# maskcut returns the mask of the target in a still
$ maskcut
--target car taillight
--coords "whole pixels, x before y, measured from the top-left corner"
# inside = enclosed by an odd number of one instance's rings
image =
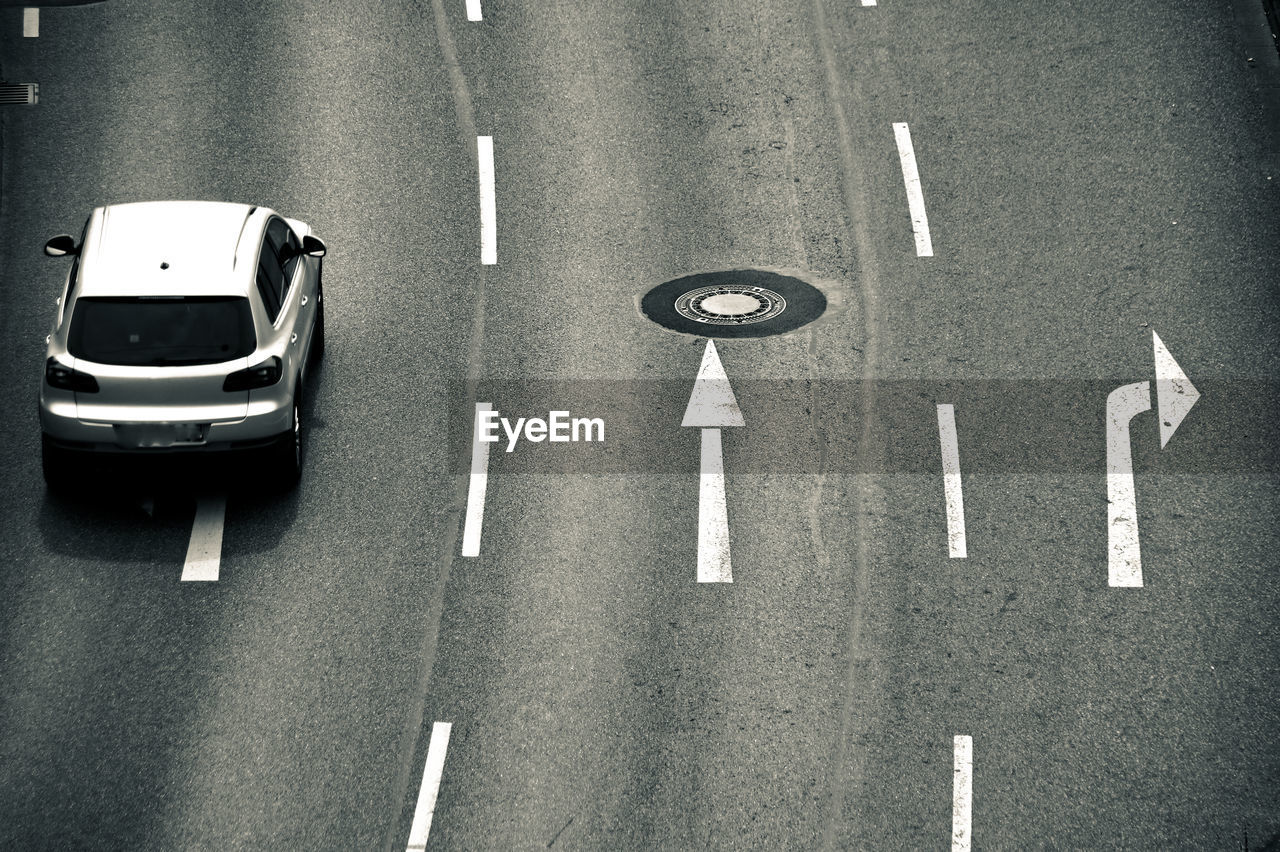
[[[228,392],[249,390],[269,386],[279,381],[282,374],[282,362],[279,357],[273,356],[257,365],[229,374],[224,381],[223,390]]]
[[[45,380],[52,387],[84,393],[95,393],[100,390],[95,378],[91,375],[74,370],[51,358],[46,361]]]

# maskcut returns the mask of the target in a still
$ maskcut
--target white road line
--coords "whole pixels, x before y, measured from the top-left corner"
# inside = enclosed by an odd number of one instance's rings
[[[861,5],[865,7],[876,6],[876,0],[861,0]]]
[[[954,751],[952,852],[969,852],[972,840],[972,765],[973,761],[972,736],[956,735],[953,740]]]
[[[893,127],[897,144],[909,205],[918,256],[932,256],[933,252],[918,170],[909,130],[907,123],[894,123]]]
[[[34,38],[39,36],[39,7],[24,7],[23,12],[23,37]]]
[[[481,224],[481,264],[492,265],[497,263],[496,244],[496,220],[495,175],[493,152],[493,140],[491,136],[477,136]]]
[[[732,582],[731,560],[721,436],[720,428],[702,428],[701,433],[701,466],[699,503],[698,582]]]
[[[1143,583],[1141,567],[1135,484],[1132,466],[1129,426],[1132,417],[1151,409],[1150,383],[1145,381],[1119,387],[1109,394],[1107,402],[1107,454],[1109,585],[1113,587],[1141,587]]]
[[[481,21],[482,17],[481,4],[480,0],[466,0],[467,20],[474,22]]]
[[[181,581],[210,582],[219,580],[220,560],[226,502],[225,495],[198,498],[190,539]]]
[[[405,852],[421,852],[425,849],[439,789],[451,727],[451,722],[434,722],[428,752],[407,846]]]
[[[953,404],[937,404],[937,413],[943,466],[949,551],[950,558],[967,558],[967,553],[961,478],[956,427]]]
[[[487,485],[487,470],[490,443],[479,440],[479,432],[482,413],[492,410],[492,403],[478,402],[475,406],[475,413],[473,427],[472,459],[462,547],[462,556],[467,557],[478,557],[480,545]]]

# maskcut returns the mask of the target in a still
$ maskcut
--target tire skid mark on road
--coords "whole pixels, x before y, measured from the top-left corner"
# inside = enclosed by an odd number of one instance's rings
[[[827,481],[827,441],[819,418],[819,385],[821,374],[818,357],[817,341],[818,329],[810,328],[808,332],[807,362],[810,394],[809,399],[809,426],[813,439],[818,447],[818,470],[807,507],[811,542],[818,567],[825,576],[831,572],[831,557],[823,534],[821,509]],[[802,268],[809,269],[810,262],[802,224],[801,207],[796,186],[796,142],[794,122],[790,114],[784,111],[781,115],[784,129],[784,182],[787,189],[787,211],[795,257]]]
[[[794,122],[790,114],[785,112],[781,115],[784,131],[784,179],[787,190],[787,217],[790,228],[790,234],[797,264],[804,269],[809,269],[809,257],[806,246],[802,225],[801,205],[796,187],[798,180],[795,167],[796,145]]]
[[[841,180],[844,206],[858,260],[857,293],[862,303],[861,315],[865,334],[864,369],[860,392],[864,415],[857,445],[859,458],[867,458],[874,444],[877,423],[874,414],[877,391],[875,377],[880,339],[878,300],[880,275],[875,246],[868,225],[868,203],[863,170],[859,164],[844,103],[852,97],[837,59],[822,0],[811,0],[814,34],[825,72],[826,92],[834,119],[842,173]],[[869,685],[859,681],[864,672],[862,627],[866,617],[865,609],[870,583],[870,519],[875,490],[869,475],[855,476],[857,548],[854,553],[854,568],[846,648],[846,666],[840,722],[832,748],[823,797],[825,824],[821,849],[837,849],[837,833],[843,819],[844,795],[852,780],[859,783],[865,772],[865,753],[851,751],[855,704],[864,697]],[[845,766],[854,763],[852,771]]]

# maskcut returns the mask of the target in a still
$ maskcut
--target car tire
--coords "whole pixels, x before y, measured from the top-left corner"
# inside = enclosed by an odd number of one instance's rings
[[[42,470],[47,489],[52,493],[64,493],[69,490],[71,482],[71,462],[65,450],[54,445],[47,436],[42,434]]]
[[[293,427],[290,432],[283,434],[272,448],[272,457],[270,461],[271,477],[276,488],[283,493],[292,490],[297,484],[301,475],[302,455],[301,432],[301,383],[299,378],[292,407]]]

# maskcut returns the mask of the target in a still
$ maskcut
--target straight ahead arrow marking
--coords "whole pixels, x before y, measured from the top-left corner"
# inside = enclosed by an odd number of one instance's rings
[[[708,340],[694,387],[682,421],[682,427],[716,427],[745,426],[744,420],[713,341]]]
[[[682,427],[701,427],[701,447],[699,507],[698,561],[697,582],[732,582],[732,575],[721,432],[721,427],[746,425],[713,342],[708,340],[699,371],[682,423]]]
[[[704,427],[701,431],[701,466],[699,499],[698,582],[732,582],[732,573],[721,438],[721,429]]]

